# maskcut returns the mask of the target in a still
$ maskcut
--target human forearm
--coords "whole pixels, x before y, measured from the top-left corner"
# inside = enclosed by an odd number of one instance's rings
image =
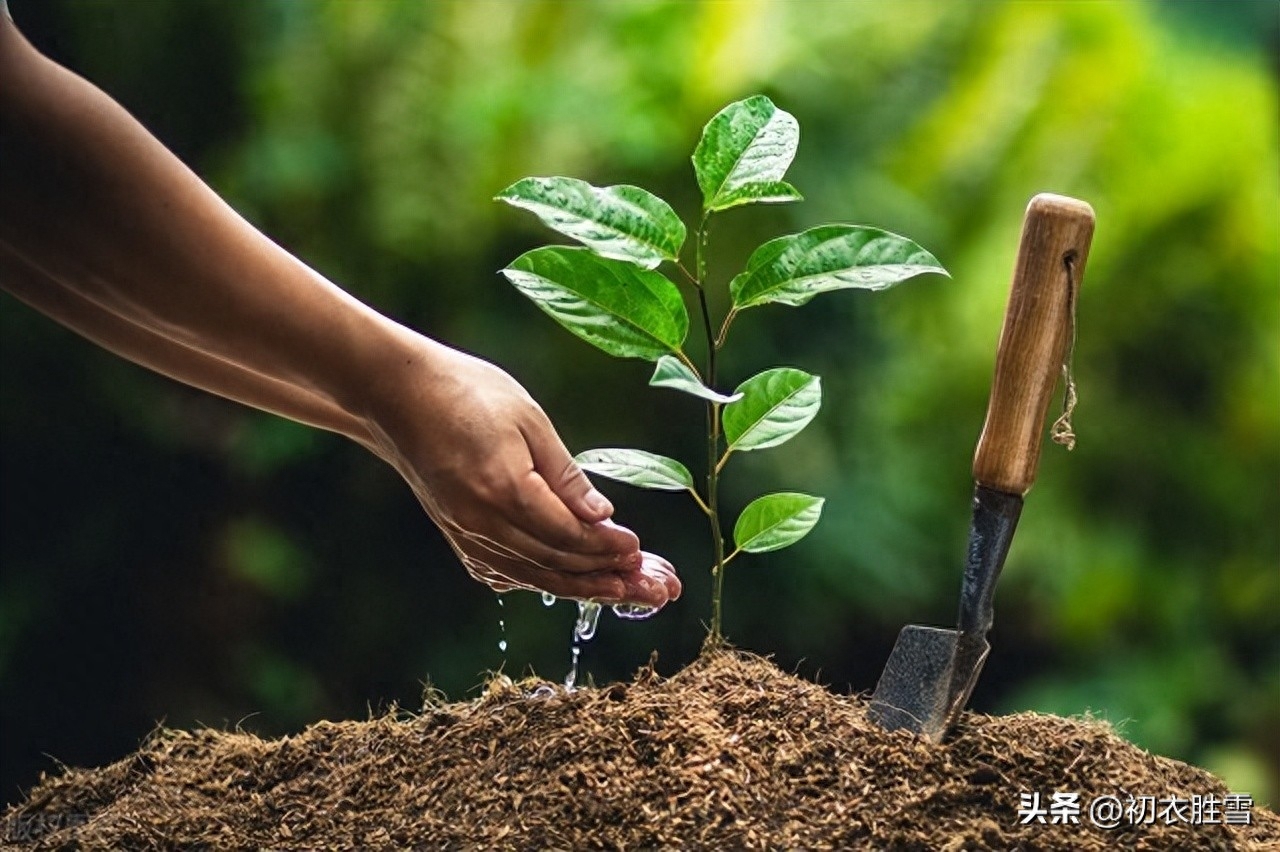
[[[679,595],[680,583],[666,561],[640,551],[636,535],[608,521],[613,508],[590,484],[539,407],[511,377],[496,367],[414,333],[369,308],[303,264],[244,221],[107,95],[38,54],[6,19],[0,18],[0,278],[18,297],[120,354],[199,387],[345,434],[365,444],[400,471],[474,576],[497,588],[536,587],[561,596],[661,605]]]
[[[357,418],[364,407],[368,377],[411,335],[319,276],[247,224],[104,93],[38,55],[7,21],[0,23],[0,239],[66,289],[141,328],[259,376],[298,388]]]
[[[8,246],[0,242],[0,287],[25,303],[104,348],[166,376],[215,394],[307,424],[341,433],[372,447],[365,423],[330,403],[296,386],[276,381],[176,342],[114,314],[59,283],[21,258]]]

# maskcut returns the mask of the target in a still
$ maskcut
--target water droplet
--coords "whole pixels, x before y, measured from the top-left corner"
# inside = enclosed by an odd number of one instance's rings
[[[555,603],[557,599],[555,595],[545,591],[541,593],[541,599],[544,606],[550,607]]]
[[[544,699],[554,697],[556,693],[555,687],[548,683],[541,683],[527,696],[532,699]]]
[[[570,692],[574,691],[578,672],[579,661],[581,650],[579,646],[575,643],[572,649],[572,659],[571,668],[565,679],[564,685],[566,690]]]
[[[658,608],[634,604],[616,604],[611,609],[618,618],[626,620],[643,620],[651,617],[658,612]]]
[[[499,617],[498,622],[499,631],[500,635],[498,645],[499,650],[505,655],[508,645],[505,633],[505,620]],[[504,603],[501,594],[497,594],[496,599],[499,607],[504,607]]]
[[[580,601],[578,605],[579,613],[574,630],[574,636],[576,641],[590,641],[596,633],[601,605],[592,601]]]

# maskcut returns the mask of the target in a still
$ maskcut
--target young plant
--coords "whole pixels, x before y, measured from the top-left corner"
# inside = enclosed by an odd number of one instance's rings
[[[523,254],[502,271],[512,284],[568,331],[615,357],[644,359],[656,363],[650,385],[681,391],[706,401],[706,474],[700,489],[689,469],[678,460],[635,449],[593,449],[576,456],[586,471],[644,488],[688,492],[710,522],[713,586],[708,644],[721,644],[724,567],[740,553],[759,553],[782,549],[802,539],[820,519],[824,498],[796,492],[765,494],[746,505],[733,526],[733,549],[727,555],[719,505],[719,478],[732,454],[778,446],[795,436],[816,416],[821,404],[820,378],[793,367],[770,368],[741,382],[731,394],[718,391],[717,357],[741,312],[767,304],[801,306],[822,292],[844,289],[881,290],[923,273],[948,274],[933,256],[911,240],[873,227],[830,223],[771,240],[754,250],[744,270],[729,281],[730,308],[717,324],[708,307],[707,230],[712,215],[745,204],[795,202],[803,196],[783,178],[798,148],[799,128],[796,119],[760,94],[725,106],[706,126],[691,159],[703,201],[694,237],[692,266],[680,260],[688,229],[668,203],[642,188],[625,185],[599,187],[568,177],[526,177],[501,192],[496,199],[530,211],[555,230],[581,243],[583,247],[545,246]],[[695,296],[706,353],[699,365],[683,349],[691,320],[680,288],[656,268],[666,262]]]

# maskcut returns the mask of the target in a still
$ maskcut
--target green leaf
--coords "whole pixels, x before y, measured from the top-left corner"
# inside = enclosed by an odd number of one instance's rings
[[[688,331],[689,316],[677,286],[661,274],[621,261],[600,257],[585,249],[550,245],[527,252],[501,272],[541,309],[572,333],[612,355],[656,361],[663,355],[678,351]]]
[[[743,511],[737,520],[734,530],[734,540],[738,549],[747,552],[758,553],[776,550],[786,547],[802,539],[818,523],[825,499],[801,493],[783,492],[763,496],[751,502]]]
[[[781,180],[795,156],[799,140],[799,125],[793,115],[779,109],[765,96],[757,95],[729,105],[714,116],[706,126],[692,158],[697,180],[703,194],[703,206],[706,213],[746,203],[788,201],[800,199],[799,192]]]
[[[778,238],[761,245],[749,258],[746,270],[730,282],[734,308],[738,310],[770,302],[794,306],[802,305],[819,293],[848,288],[883,290],[899,282],[923,273],[948,274],[934,256],[907,238],[873,227],[835,224],[815,227],[802,233]]]
[[[781,444],[800,432],[818,413],[821,403],[821,378],[793,368],[775,368],[763,372],[742,383],[736,390],[744,396],[742,400],[725,408],[722,415],[723,428],[729,451],[744,451],[761,449]]]
[[[777,203],[803,200],[803,197],[795,187],[783,181],[755,184],[748,184],[728,192],[723,196],[715,209],[721,210],[749,203]]]
[[[643,451],[630,449],[595,449],[582,452],[574,460],[586,471],[648,489],[677,491],[686,489],[694,490],[694,482],[691,474],[683,464],[671,458]]]
[[[730,395],[721,394],[703,384],[698,375],[675,356],[665,355],[658,360],[655,371],[649,383],[651,386],[673,388],[713,402],[732,403],[742,398],[741,392]]]
[[[496,199],[532,212],[551,228],[581,242],[601,256],[628,261],[649,269],[656,267],[663,259],[676,261],[686,235],[685,225],[666,202],[640,187],[621,185],[598,188],[584,181],[565,177],[529,177],[516,182],[497,195]]]

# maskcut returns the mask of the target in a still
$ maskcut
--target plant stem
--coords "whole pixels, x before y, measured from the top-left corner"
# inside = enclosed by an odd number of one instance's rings
[[[738,307],[731,307],[724,319],[720,331],[715,340],[715,348],[718,349],[724,345],[730,327],[738,312]]]
[[[725,562],[723,534],[721,528],[718,509],[718,491],[719,469],[717,464],[720,442],[719,425],[720,403],[710,402],[708,406],[708,496],[707,503],[712,534],[714,554],[712,610],[712,617],[708,642],[713,647],[723,644],[722,621],[722,600]]]
[[[720,404],[709,400],[707,407],[707,494],[706,507],[711,529],[714,555],[713,572],[712,613],[707,646],[713,648],[723,645],[722,618],[722,599],[725,562],[724,543],[718,508],[718,483],[720,471]],[[706,274],[706,261],[705,252],[710,214],[704,213],[696,235],[696,277],[694,283],[697,290],[707,347],[706,385],[714,388],[716,383],[717,338],[713,330],[705,286]]]

